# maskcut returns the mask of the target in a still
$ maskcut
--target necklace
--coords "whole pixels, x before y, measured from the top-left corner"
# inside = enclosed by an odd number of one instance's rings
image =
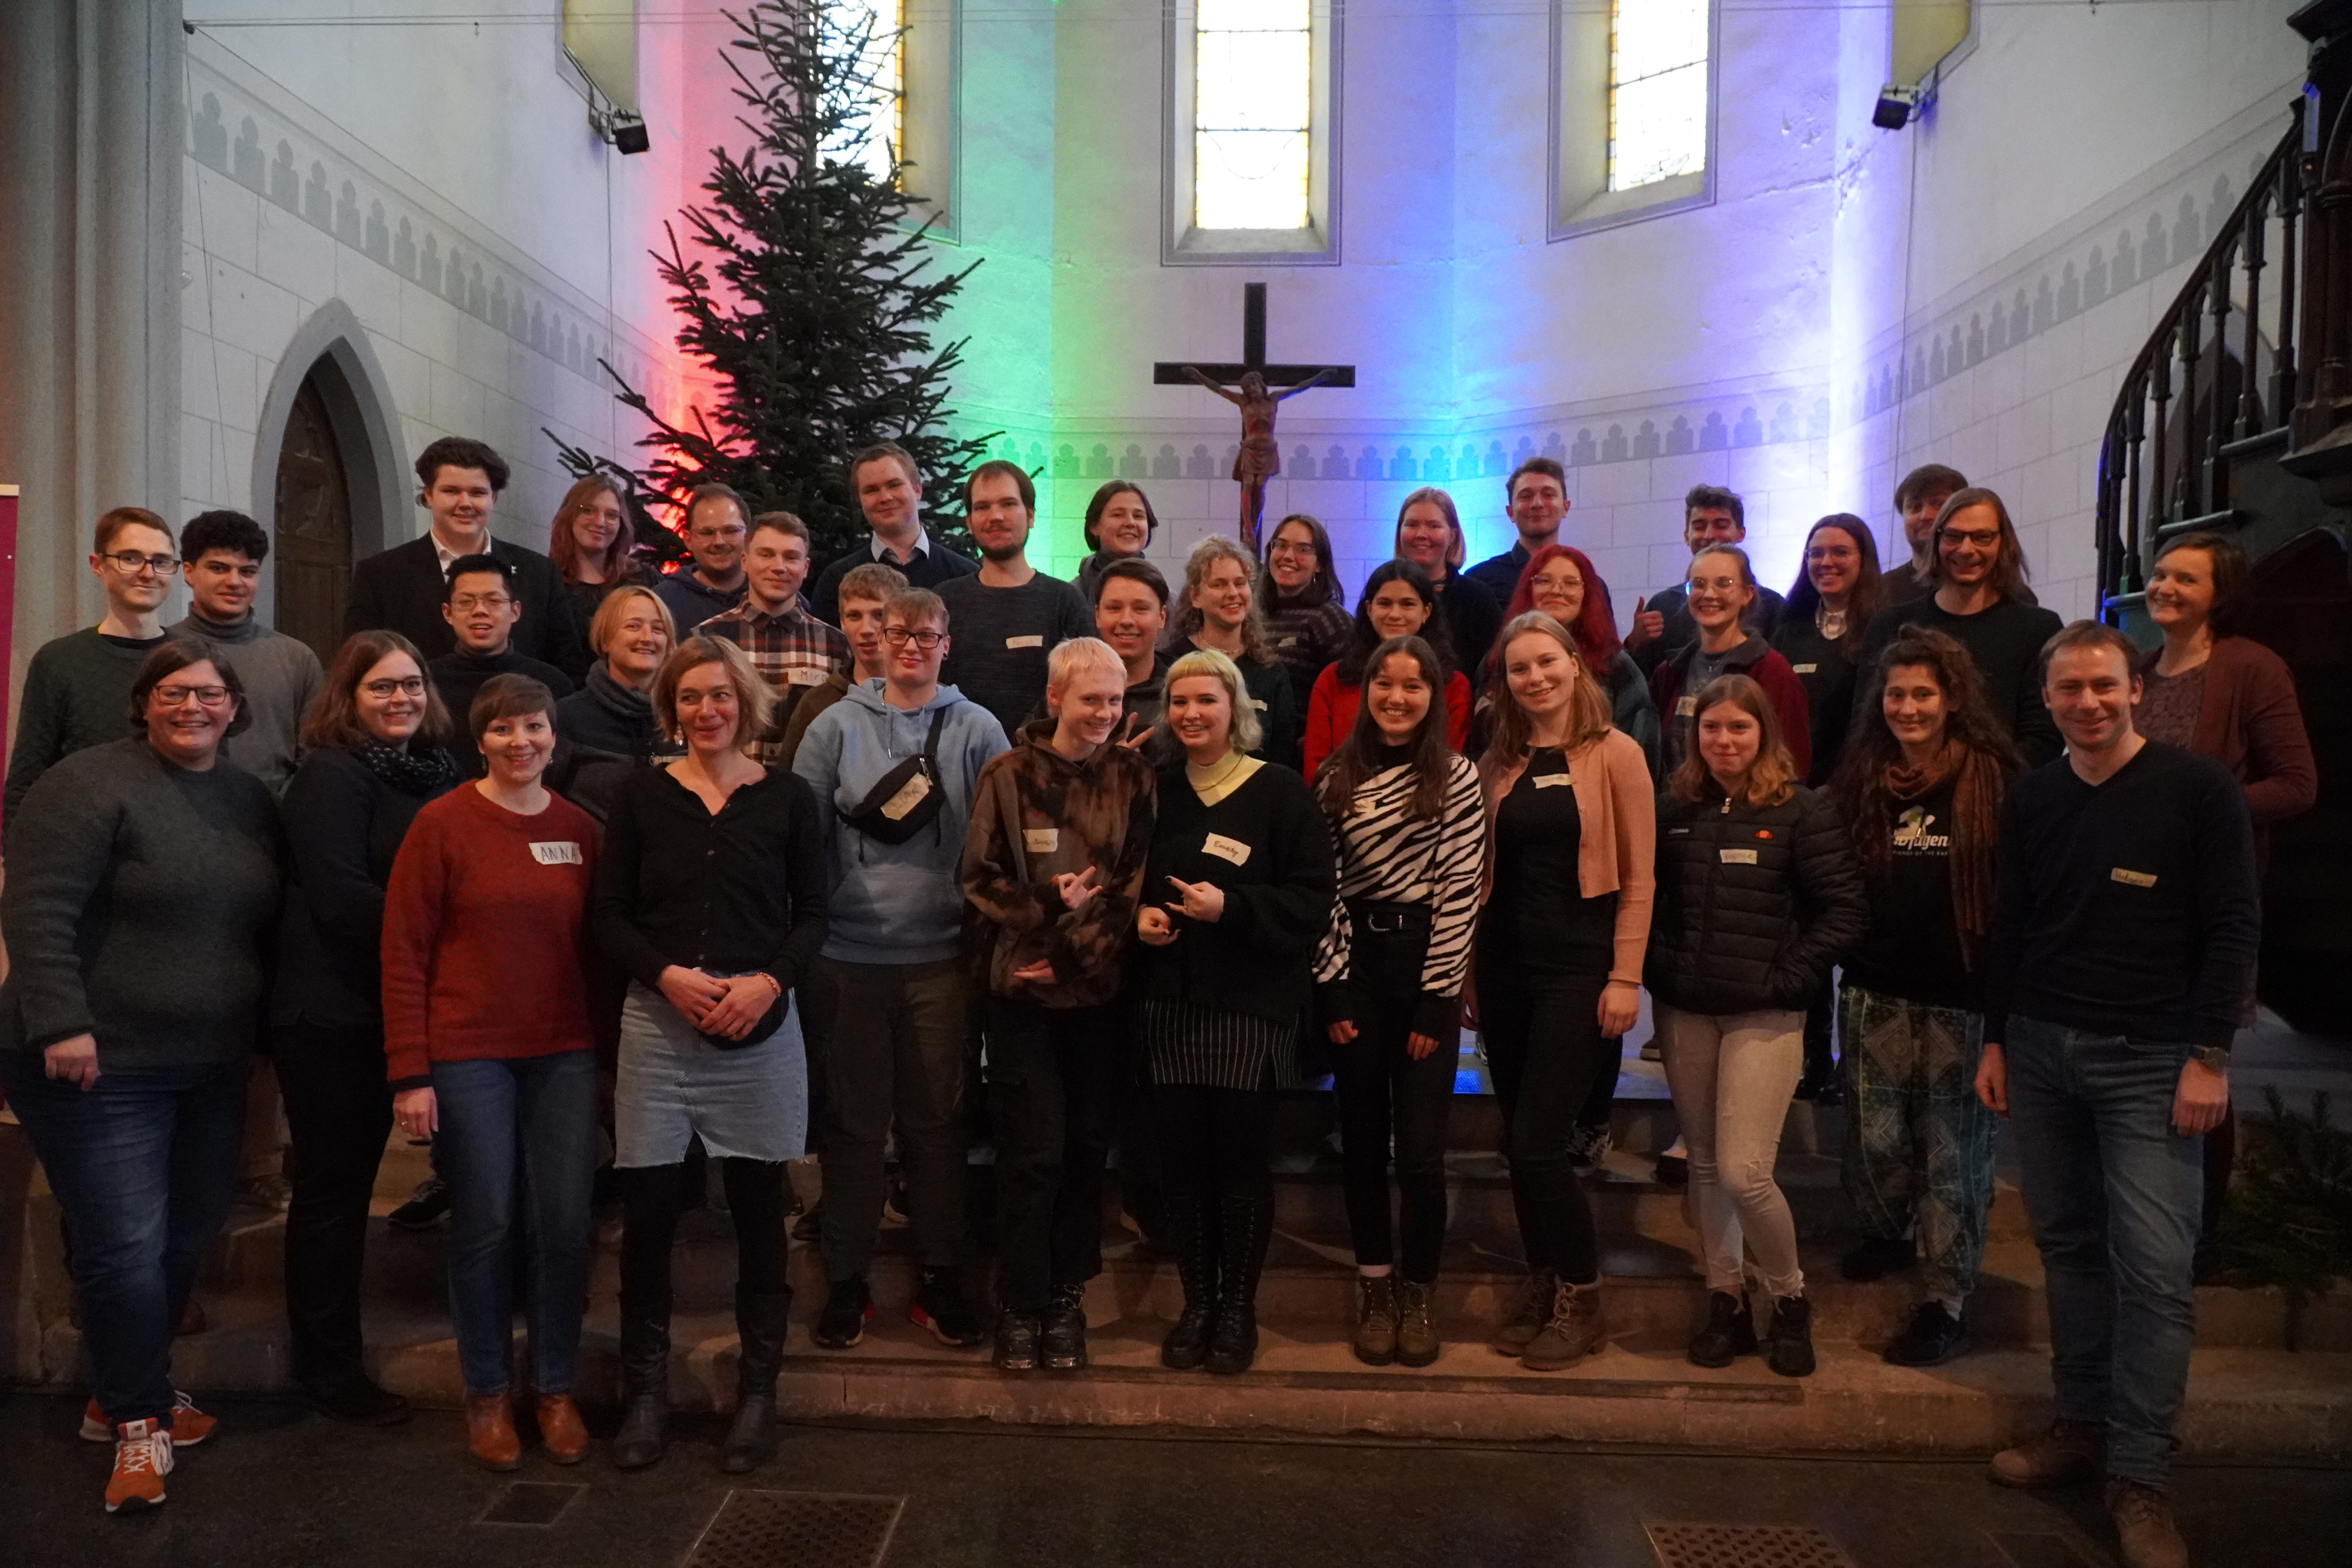
[[[1824,637],[1833,641],[1842,639],[1845,633],[1848,616],[1844,610],[1832,610],[1825,605],[1817,605],[1815,620],[1817,628]]]

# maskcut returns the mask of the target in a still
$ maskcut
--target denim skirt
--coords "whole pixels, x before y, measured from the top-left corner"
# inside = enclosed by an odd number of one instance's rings
[[[622,1008],[615,1098],[616,1166],[626,1169],[676,1163],[685,1160],[691,1136],[698,1134],[709,1155],[772,1163],[798,1159],[804,1153],[810,1100],[806,1058],[797,1005],[790,1007],[777,1030],[760,1044],[722,1050],[709,1042],[660,994],[633,982]]]

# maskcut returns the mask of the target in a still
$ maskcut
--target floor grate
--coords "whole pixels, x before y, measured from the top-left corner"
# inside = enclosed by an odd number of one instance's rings
[[[587,1489],[581,1483],[512,1482],[502,1489],[475,1522],[481,1524],[544,1528],[551,1526],[576,1497]]]
[[[1649,1523],[1644,1525],[1662,1568],[1854,1568],[1850,1558],[1823,1532],[1812,1527]]]
[[[685,1568],[876,1568],[887,1549],[904,1505],[904,1497],[735,1490],[728,1496],[688,1557]]]

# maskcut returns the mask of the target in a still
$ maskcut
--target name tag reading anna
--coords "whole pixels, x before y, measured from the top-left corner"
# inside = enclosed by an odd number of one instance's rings
[[[1533,779],[1534,787],[1539,789],[1570,786],[1572,782],[1570,774],[1564,772],[1536,775]]]
[[[1058,845],[1058,828],[1025,828],[1023,833],[1024,846],[1026,852],[1040,855],[1049,855],[1056,851]]]
[[[1236,866],[1244,865],[1252,854],[1252,846],[1219,834],[1212,833],[1206,836],[1202,847],[1204,853],[1225,860]]]
[[[826,677],[826,671],[817,667],[792,667],[784,672],[787,684],[793,686],[811,686],[823,683]]]
[[[1697,700],[1696,694],[1686,694],[1678,698],[1675,706],[1675,713],[1677,717],[1695,717],[1696,711]]]
[[[1735,848],[1725,848],[1719,851],[1720,863],[1727,865],[1756,865],[1759,863],[1759,852],[1753,849]]]
[[[531,842],[530,847],[535,861],[543,866],[568,865],[582,865],[583,860],[579,844],[574,841]]]
[[[1005,637],[1004,647],[1009,650],[1044,647],[1045,639],[1042,634],[1030,634]]]

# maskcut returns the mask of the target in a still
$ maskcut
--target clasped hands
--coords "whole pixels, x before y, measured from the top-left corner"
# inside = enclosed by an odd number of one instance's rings
[[[742,1039],[758,1023],[781,994],[780,984],[763,973],[720,977],[680,965],[667,966],[658,980],[662,994],[698,1032],[731,1040]]]
[[[1171,915],[1177,912],[1196,921],[1212,923],[1221,920],[1225,901],[1222,889],[1209,882],[1188,883],[1171,875],[1167,879],[1182,896],[1161,906],[1142,905],[1138,910],[1138,935],[1145,943],[1157,946],[1171,944],[1179,934]]]

